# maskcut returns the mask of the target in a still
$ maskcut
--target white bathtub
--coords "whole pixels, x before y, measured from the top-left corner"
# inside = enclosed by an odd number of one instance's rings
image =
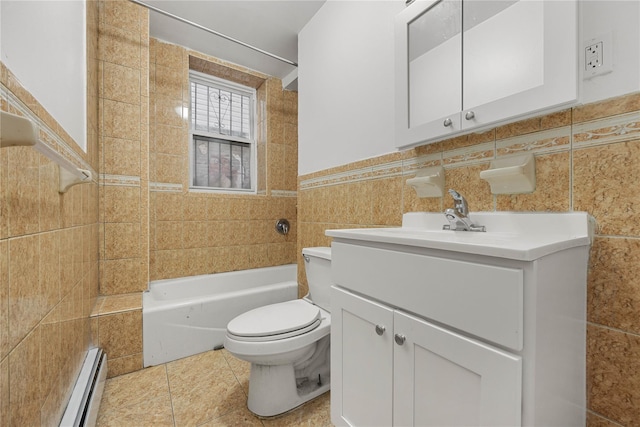
[[[228,322],[239,314],[260,306],[294,299],[298,296],[297,273],[297,264],[287,265],[173,279],[153,281],[149,283],[149,290],[143,293],[143,358],[145,367],[164,363],[222,346]]]

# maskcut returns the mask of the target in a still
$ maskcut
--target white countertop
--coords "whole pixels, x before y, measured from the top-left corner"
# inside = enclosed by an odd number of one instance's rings
[[[468,215],[476,225],[485,225],[487,232],[479,232],[442,230],[442,226],[448,223],[442,213],[411,212],[403,215],[403,227],[387,228],[372,228],[327,230],[326,235],[339,240],[354,240],[411,246],[482,255],[525,261],[532,261],[555,252],[574,247],[590,245],[594,230],[594,221],[586,212],[553,213],[473,212]]]

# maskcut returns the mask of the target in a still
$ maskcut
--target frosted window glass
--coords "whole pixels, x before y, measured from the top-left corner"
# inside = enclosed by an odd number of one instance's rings
[[[238,88],[232,84],[228,86],[212,78],[211,81],[201,75],[192,75],[190,86],[191,101],[190,108],[190,128],[192,136],[191,163],[192,187],[231,190],[251,190],[255,187],[253,182],[255,157],[253,134],[255,89],[247,88]]]

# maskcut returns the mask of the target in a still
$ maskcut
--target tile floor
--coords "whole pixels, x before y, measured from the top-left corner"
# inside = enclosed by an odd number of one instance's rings
[[[113,378],[107,380],[98,417],[97,427],[114,426],[130,427],[161,426],[179,427],[184,426],[255,426],[259,427],[290,426],[331,426],[329,407],[329,392],[287,414],[276,418],[260,419],[249,412],[246,406],[250,365],[237,359],[224,350],[211,351]]]

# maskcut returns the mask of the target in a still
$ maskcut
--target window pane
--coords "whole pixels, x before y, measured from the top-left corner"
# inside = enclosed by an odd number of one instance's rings
[[[209,167],[208,182],[208,186],[213,187],[221,187],[221,179],[222,165],[220,153],[220,144],[212,141],[209,144]]]
[[[194,185],[199,186],[207,186],[209,181],[208,176],[208,143],[204,141],[196,141],[194,151],[195,155],[194,176]]]
[[[191,81],[192,115],[191,125],[192,129],[199,130],[231,136],[236,136],[249,139],[252,137],[250,124],[251,104],[251,98],[245,95]]]
[[[249,147],[244,147],[242,152],[243,162],[243,187],[241,188],[250,189],[251,187],[251,151]]]
[[[242,171],[242,146],[233,145],[232,148],[232,188],[243,188],[242,183],[243,174]]]
[[[234,142],[212,138],[194,136],[194,174],[193,185],[218,188],[241,189],[251,189],[251,145],[247,143]]]

